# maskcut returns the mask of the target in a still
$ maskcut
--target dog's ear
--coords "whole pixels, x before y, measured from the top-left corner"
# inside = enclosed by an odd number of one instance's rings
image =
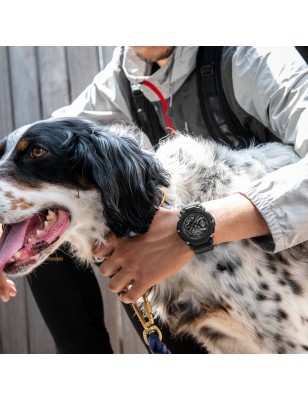
[[[88,137],[80,136],[77,142],[78,159],[82,161],[81,171],[84,178],[90,179],[96,188],[100,191],[106,220],[109,227],[114,234],[119,237],[125,237],[146,232],[157,208],[160,204],[162,199],[162,192],[159,187],[169,185],[168,175],[154,154],[140,149],[135,140],[129,137],[111,134],[106,127],[97,127],[88,132]]]

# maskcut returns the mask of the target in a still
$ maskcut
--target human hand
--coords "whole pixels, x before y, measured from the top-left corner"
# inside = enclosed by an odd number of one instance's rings
[[[100,269],[103,275],[111,277],[109,284],[109,289],[113,292],[120,293],[120,299],[125,303],[129,303],[134,302],[145,294],[149,288],[164,279],[176,273],[193,257],[194,253],[190,248],[177,234],[176,227],[179,211],[169,210],[161,208],[156,212],[148,231],[144,234],[135,238],[129,239],[118,239],[113,235],[108,236],[108,245],[93,250],[93,255],[101,259],[105,259],[101,265]],[[122,291],[129,285],[129,290],[126,292]]]
[[[5,302],[9,301],[10,297],[15,297],[17,293],[17,291],[14,282],[6,278],[4,274],[2,273],[0,273],[0,298],[1,298],[3,302]]]

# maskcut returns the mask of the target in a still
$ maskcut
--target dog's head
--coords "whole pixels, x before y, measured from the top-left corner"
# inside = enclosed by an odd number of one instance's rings
[[[95,238],[99,230],[101,235],[109,229],[119,237],[145,233],[162,198],[160,186],[168,186],[168,177],[153,153],[141,150],[137,143],[129,133],[128,128],[122,125],[122,134],[113,134],[113,127],[103,127],[81,118],[63,118],[46,120],[18,129],[0,143],[0,221],[5,227],[0,243],[0,269],[11,274],[25,274],[38,265],[64,241],[70,241],[74,234]]]

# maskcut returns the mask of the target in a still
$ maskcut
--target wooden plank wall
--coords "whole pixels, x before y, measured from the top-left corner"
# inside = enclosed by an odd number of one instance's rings
[[[48,118],[55,109],[68,104],[91,82],[95,74],[106,65],[112,55],[113,47],[36,47],[25,46],[21,47],[0,47],[0,138],[16,128],[41,119]],[[31,353],[42,354],[56,353],[54,342],[43,320],[25,278],[18,278],[16,281],[18,296],[7,303],[0,303],[0,353],[19,354]],[[106,288],[107,282],[96,270],[96,275],[99,283],[104,301],[105,311],[105,321],[111,337],[111,342],[115,353],[122,353],[133,354],[146,352],[142,342],[133,329],[116,295],[111,294]]]

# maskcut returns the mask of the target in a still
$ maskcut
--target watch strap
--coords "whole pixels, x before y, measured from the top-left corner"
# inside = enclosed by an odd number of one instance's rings
[[[198,246],[190,246],[192,249],[196,254],[200,254],[205,252],[213,250],[214,246],[213,244],[209,243],[206,244]],[[213,238],[212,241],[213,243]]]

